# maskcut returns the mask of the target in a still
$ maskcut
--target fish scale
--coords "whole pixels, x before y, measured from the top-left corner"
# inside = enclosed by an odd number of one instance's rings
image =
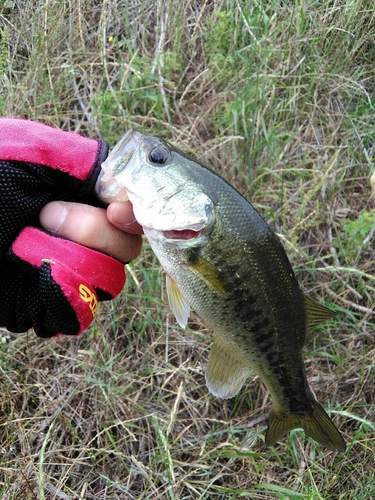
[[[302,427],[308,435],[331,450],[345,451],[345,444],[342,437],[324,410],[315,399],[308,385],[302,355],[308,327],[318,324],[335,313],[306,297],[301,290],[283,247],[268,225],[242,195],[217,174],[168,143],[157,138],[129,131],[102,166],[104,172],[98,181],[97,190],[103,202],[122,201],[124,191],[132,203],[136,219],[142,226],[152,248],[166,272],[168,297],[172,309],[180,325],[185,328],[191,307],[197,312],[204,323],[213,330],[213,340],[206,373],[207,386],[214,395],[223,398],[235,397],[253,368],[270,392],[273,403],[265,438],[266,444],[273,445],[286,433],[292,429]]]

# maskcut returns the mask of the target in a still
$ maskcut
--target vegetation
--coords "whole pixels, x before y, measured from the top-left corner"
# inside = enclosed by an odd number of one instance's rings
[[[128,266],[128,281],[122,297],[102,306],[92,328],[79,338],[37,339],[33,332],[20,336],[1,331],[0,356],[0,491],[3,499],[250,499],[367,500],[375,497],[374,460],[375,447],[374,398],[375,199],[368,181],[374,169],[375,137],[375,9],[373,0],[204,0],[102,0],[22,0],[0,0],[0,114],[31,118],[96,138],[101,136],[113,146],[130,126],[169,139],[225,176],[249,199],[281,237],[302,287],[313,297],[342,312],[339,318],[313,332],[306,347],[305,359],[309,382],[347,440],[348,450],[345,456],[327,451],[295,430],[273,449],[265,447],[263,438],[271,400],[263,384],[254,374],[237,397],[224,402],[209,395],[203,380],[211,333],[193,315],[187,331],[181,331],[167,307],[162,270],[146,244],[142,256]]]

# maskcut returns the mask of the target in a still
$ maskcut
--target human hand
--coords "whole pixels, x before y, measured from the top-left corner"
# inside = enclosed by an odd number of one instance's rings
[[[46,205],[40,213],[40,222],[43,227],[58,236],[66,238],[82,245],[110,255],[122,262],[129,262],[138,256],[141,250],[142,240],[142,228],[135,220],[132,208],[131,202],[117,203],[112,203],[107,209],[71,202],[54,201]]]
[[[131,206],[125,208],[127,216],[116,219],[115,214],[124,212],[124,207],[104,209],[97,206],[100,202],[96,198],[94,188],[101,164],[107,156],[108,146],[101,141],[94,141],[75,134],[60,131],[35,122],[2,118],[0,122],[0,298],[2,305],[0,312],[0,325],[14,332],[22,332],[32,327],[40,337],[50,337],[59,333],[74,335],[80,333],[91,323],[98,301],[111,299],[121,291],[125,281],[123,262],[135,257],[140,251],[140,229],[132,220]],[[117,227],[129,224],[128,235],[110,224],[111,218]],[[90,245],[95,249],[84,247],[81,243]],[[49,231],[44,231],[43,226],[49,227]]]

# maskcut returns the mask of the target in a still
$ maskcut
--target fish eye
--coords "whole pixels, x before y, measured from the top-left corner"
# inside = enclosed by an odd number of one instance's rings
[[[159,164],[161,165],[165,164],[169,157],[169,152],[165,147],[157,146],[149,152],[149,160],[153,163]]]

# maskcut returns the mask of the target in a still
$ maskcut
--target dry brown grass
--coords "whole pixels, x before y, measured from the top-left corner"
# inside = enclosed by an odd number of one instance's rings
[[[371,0],[320,2],[257,1],[149,1],[27,0],[1,3],[0,110],[3,114],[27,117],[94,137],[101,135],[113,145],[130,126],[168,138],[228,177],[254,204],[282,238],[302,286],[312,295],[345,312],[340,320],[316,330],[309,340],[305,359],[310,384],[345,436],[349,451],[343,456],[328,452],[295,431],[274,449],[265,448],[262,439],[271,402],[263,384],[254,375],[235,399],[224,402],[209,396],[203,380],[211,333],[193,316],[187,332],[178,329],[166,304],[162,272],[147,246],[141,257],[130,265],[125,291],[117,300],[103,306],[91,329],[78,339],[39,340],[34,334],[16,335],[3,331],[0,347],[0,490],[3,499],[163,499],[286,498],[371,500],[375,496],[374,467],[374,335],[375,255],[371,227],[375,226],[375,201],[369,182],[374,154],[375,9]]]

